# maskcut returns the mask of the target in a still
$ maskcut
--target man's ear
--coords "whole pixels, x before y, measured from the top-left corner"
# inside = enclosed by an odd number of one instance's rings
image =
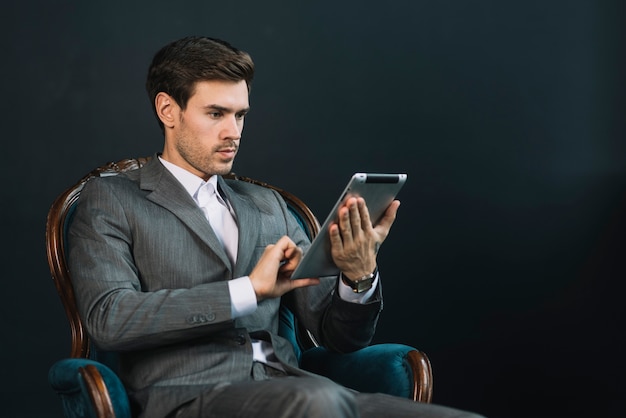
[[[168,94],[163,92],[159,92],[155,98],[155,105],[156,113],[160,120],[161,120],[165,127],[172,128],[174,124],[177,119],[176,114],[178,106],[175,100]]]

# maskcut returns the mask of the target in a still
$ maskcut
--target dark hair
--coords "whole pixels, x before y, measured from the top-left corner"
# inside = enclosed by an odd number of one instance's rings
[[[238,82],[245,80],[249,91],[254,73],[254,64],[249,54],[239,50],[223,40],[206,37],[190,36],[171,42],[160,49],[154,56],[147,74],[146,89],[156,115],[155,101],[156,95],[160,92],[164,92],[171,96],[181,108],[185,109],[188,101],[194,92],[195,84],[200,81],[218,80]],[[157,120],[162,130],[164,129],[163,124],[157,116]]]

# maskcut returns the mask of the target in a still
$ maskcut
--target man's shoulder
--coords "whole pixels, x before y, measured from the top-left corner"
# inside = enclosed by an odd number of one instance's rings
[[[129,172],[125,172],[117,174],[94,177],[88,180],[81,191],[81,200],[96,198],[103,198],[106,196],[117,196],[118,198],[125,195],[134,195],[140,192],[138,169]]]
[[[85,187],[111,187],[116,188],[137,187],[139,176],[140,169],[114,174],[105,175],[91,178],[86,184]]]
[[[244,179],[224,179],[227,185],[232,191],[234,193],[244,199],[251,201],[258,208],[262,211],[271,213],[284,205],[283,200],[279,193],[275,190],[260,183],[254,183]]]
[[[271,196],[277,194],[270,187],[264,186],[262,182],[260,182],[245,180],[245,178],[224,178],[227,185],[236,192],[242,194],[252,195]]]

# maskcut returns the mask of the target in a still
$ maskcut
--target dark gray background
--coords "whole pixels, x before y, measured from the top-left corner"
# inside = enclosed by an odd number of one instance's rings
[[[95,166],[127,157],[146,156],[161,148],[162,140],[142,85],[151,55],[166,42],[192,33],[220,37],[251,53],[258,69],[236,172],[273,183],[302,197],[322,219],[349,177],[355,171],[408,172],[399,215],[380,257],[387,301],[376,340],[411,344],[429,353],[434,367],[436,402],[477,411],[492,417],[624,417],[624,322],[626,147],[624,141],[625,10],[623,1],[423,1],[419,0],[377,1],[102,2],[37,0],[5,3],[1,12],[3,157],[2,252],[3,291],[0,306],[3,328],[0,415],[8,417],[60,417],[60,403],[46,382],[49,365],[69,353],[69,329],[46,264],[44,242],[45,216],[54,198]]]

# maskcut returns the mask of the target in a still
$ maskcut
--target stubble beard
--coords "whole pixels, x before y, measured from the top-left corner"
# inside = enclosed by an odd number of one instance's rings
[[[184,142],[179,142],[177,147],[178,149],[178,153],[195,169],[209,177],[213,175],[225,175],[230,173],[234,162],[234,158],[226,162],[222,162],[218,160],[220,157],[218,153],[220,149],[226,148],[224,145],[215,146],[207,153],[206,151],[192,147],[186,147]],[[233,142],[229,146],[238,150],[238,145]]]

